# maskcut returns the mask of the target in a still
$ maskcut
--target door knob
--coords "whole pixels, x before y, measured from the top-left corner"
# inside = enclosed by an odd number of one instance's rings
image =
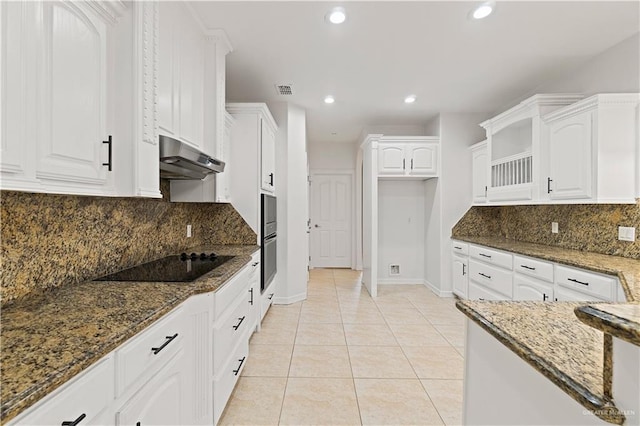
[[[314,228],[318,228],[321,227],[317,224],[313,225],[316,227]]]

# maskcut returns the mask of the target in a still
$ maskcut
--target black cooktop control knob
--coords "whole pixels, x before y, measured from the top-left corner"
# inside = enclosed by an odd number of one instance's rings
[[[197,259],[198,255],[195,253],[191,253],[190,256],[191,259],[193,260]]]
[[[185,260],[187,260],[188,256],[186,253],[181,253],[180,255],[180,259],[184,261]]]
[[[208,258],[207,254],[205,254],[204,252],[200,254],[200,259],[203,260],[204,260]]]
[[[216,257],[217,259],[217,254],[216,254],[212,252],[209,256],[209,259],[214,260]]]

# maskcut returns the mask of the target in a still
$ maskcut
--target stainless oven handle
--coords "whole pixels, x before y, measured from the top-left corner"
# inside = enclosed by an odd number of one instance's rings
[[[278,235],[274,235],[276,234],[269,236],[265,238],[263,240],[265,244],[273,241],[276,240],[277,236]]]

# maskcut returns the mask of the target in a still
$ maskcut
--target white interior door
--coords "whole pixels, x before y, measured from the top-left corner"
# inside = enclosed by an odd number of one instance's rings
[[[352,221],[352,174],[327,174],[313,173],[311,185],[311,259],[310,263],[311,267],[351,267]]]

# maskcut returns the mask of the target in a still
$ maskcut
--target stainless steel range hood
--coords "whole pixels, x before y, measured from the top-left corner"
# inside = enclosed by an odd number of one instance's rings
[[[167,136],[159,135],[160,153],[160,176],[163,178],[177,180],[202,180],[208,175],[214,173],[221,173],[224,169],[225,163],[219,160],[215,159],[180,141]]]

